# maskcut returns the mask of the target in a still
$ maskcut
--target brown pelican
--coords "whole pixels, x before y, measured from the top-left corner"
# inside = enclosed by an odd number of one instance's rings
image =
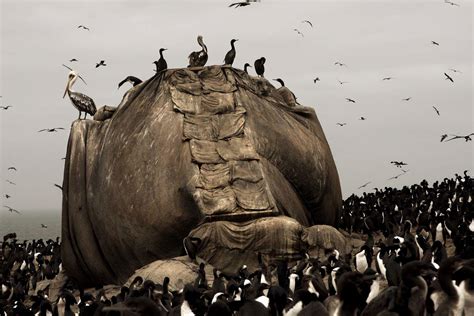
[[[256,60],[254,63],[255,70],[258,76],[263,77],[265,69],[264,66],[264,64],[266,60],[264,57],[260,57],[262,58]]]
[[[89,113],[92,117],[96,112],[96,107],[94,102],[91,98],[84,94],[77,92],[72,91],[71,89],[78,77],[85,83],[85,82],[81,77],[77,75],[75,71],[71,70],[68,76],[68,80],[66,88],[64,93],[63,98],[65,97],[67,93],[74,107],[79,111],[79,115],[78,119],[81,119],[82,112],[85,112],[84,120],[87,116]]]
[[[124,83],[129,82],[135,87],[137,85],[143,82],[139,78],[132,76],[128,76],[118,84],[118,88],[120,88]]]
[[[208,59],[207,48],[203,41],[203,38],[200,34],[197,38],[197,40],[198,44],[203,48],[199,51],[192,52],[188,57],[189,61],[189,63],[188,67],[203,67],[206,63]]]
[[[232,65],[234,61],[236,54],[234,43],[239,40],[237,39],[232,39],[230,43],[231,45],[231,50],[226,53],[224,61],[225,65]]]
[[[248,69],[248,67],[252,67],[250,64],[246,63],[245,63],[244,67],[244,71],[247,75],[248,73],[247,67]]]
[[[160,56],[160,58],[158,61],[154,61],[154,63],[156,66],[156,72],[158,73],[162,71],[167,69],[167,63],[163,56],[163,51],[168,50],[164,48],[160,48],[159,52]]]

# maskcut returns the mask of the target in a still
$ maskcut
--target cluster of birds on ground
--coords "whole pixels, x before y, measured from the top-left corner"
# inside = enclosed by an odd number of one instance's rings
[[[400,190],[389,188],[360,196],[353,195],[344,201],[341,226],[353,236],[361,233],[367,236],[350,254],[344,249],[325,249],[324,257],[313,257],[305,253],[297,263],[280,260],[266,262],[259,255],[259,268],[252,272],[244,265],[231,276],[214,269],[212,283],[206,275],[204,263],[200,262],[195,281],[173,291],[168,288],[173,275],[166,276],[161,284],[137,276],[129,286],[123,286],[118,294],[107,296],[102,286],[87,292],[72,280],[65,283],[54,301],[50,301],[47,291],[35,290],[35,284],[40,280],[53,278],[61,269],[59,240],[38,241],[18,243],[15,234],[5,235],[0,258],[1,272],[0,315],[253,315],[470,315],[474,310],[474,180],[465,171],[464,176],[457,175],[429,186],[426,181]],[[28,297],[28,292],[37,294]]]

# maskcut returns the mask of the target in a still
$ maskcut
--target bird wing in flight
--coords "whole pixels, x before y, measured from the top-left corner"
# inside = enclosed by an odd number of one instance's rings
[[[301,22],[303,23],[307,23],[312,27],[313,27],[312,23],[309,21],[308,20],[304,20],[304,21]]]

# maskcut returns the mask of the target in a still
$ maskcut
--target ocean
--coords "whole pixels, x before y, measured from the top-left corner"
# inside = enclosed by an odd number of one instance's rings
[[[3,240],[3,236],[9,233],[16,232],[18,241],[37,239],[43,238],[43,240],[54,239],[59,236],[60,238],[61,230],[61,211],[58,210],[54,211],[48,210],[50,211],[22,211],[21,214],[7,212],[9,211],[3,208],[0,213],[0,240]],[[47,225],[47,228],[42,228],[41,224]]]

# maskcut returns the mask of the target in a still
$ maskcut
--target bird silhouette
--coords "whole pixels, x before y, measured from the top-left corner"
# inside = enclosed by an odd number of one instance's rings
[[[440,113],[438,109],[434,106],[431,107],[436,111],[436,112],[439,117],[440,115]]]
[[[441,134],[441,138],[440,142],[444,142],[442,141],[444,140],[449,136],[447,134],[443,134],[442,136]]]
[[[385,77],[381,80],[386,81],[388,81],[393,79],[393,77]]]
[[[411,99],[411,97],[406,98],[402,99],[404,101],[410,101]]]
[[[8,206],[4,205],[4,207],[8,209],[8,211],[12,213],[14,212],[18,214],[22,214],[17,210]]]
[[[303,20],[302,23],[306,23],[310,25],[312,29],[313,26],[312,22],[311,22],[308,20]]]
[[[237,39],[232,39],[230,43],[231,44],[231,48],[226,54],[224,60],[225,65],[232,65],[235,59],[236,55],[235,42],[239,40]]]
[[[57,184],[55,184],[53,185],[61,190],[63,190],[63,187]]]
[[[101,60],[98,64],[97,62],[95,68],[97,68],[101,66],[107,66],[104,60]]]
[[[452,2],[448,0],[445,0],[445,3],[450,5],[453,6],[458,6],[459,8],[460,5],[456,3]]]
[[[402,161],[391,161],[390,163],[394,165],[399,168],[402,168],[400,167],[404,166],[408,164]]]
[[[76,28],[80,29],[78,28],[82,28],[82,29],[90,31],[91,30],[87,27],[83,25],[80,25]]]
[[[254,67],[256,72],[258,76],[263,77],[264,75],[265,69],[264,65],[266,61],[265,57],[262,57],[258,59],[254,62]]]
[[[366,120],[366,118],[364,117],[360,117],[359,120]]]
[[[51,132],[57,132],[59,130],[63,130],[65,129],[61,127],[58,127],[54,128],[48,128],[39,130],[38,132],[44,132],[42,131]]]
[[[347,125],[347,123],[336,123],[336,125],[343,126]]]
[[[44,224],[41,224],[41,228],[48,228],[48,226]]]
[[[439,43],[435,41],[431,41],[432,44],[438,46],[439,46]]]
[[[346,82],[338,80],[338,81],[340,84],[341,85],[348,83],[349,82]]]
[[[455,69],[448,69],[451,71],[455,73],[463,73],[459,70]]]
[[[304,37],[304,34],[297,29],[296,28],[294,29],[293,30],[303,37]]]
[[[346,101],[349,102],[356,103],[356,101],[350,98],[346,98]]]
[[[472,140],[470,136],[474,135],[474,133],[469,134],[464,136],[455,135],[450,135],[453,136],[453,137],[447,140],[446,141],[446,142],[449,141],[456,139],[465,139],[466,142],[471,141],[472,141]]]
[[[7,171],[8,170],[12,170],[17,171],[16,167],[8,167]]]
[[[161,47],[159,51],[160,57],[159,59],[160,60],[152,62],[155,64],[156,68],[156,72],[158,73],[162,71],[167,69],[167,63],[165,59],[164,60],[163,52],[168,49],[162,48]]]
[[[11,197],[10,195],[6,194],[5,195],[6,200],[7,199]]]
[[[6,182],[12,185],[16,185],[17,184],[9,180],[6,180]]]
[[[136,77],[132,76],[128,76],[118,84],[118,90],[124,83],[129,82],[134,86],[134,87],[143,82],[142,81],[142,80]]]
[[[446,76],[445,80],[449,80],[454,83],[454,80],[451,78],[453,77],[451,77],[446,73],[443,74]]]
[[[347,65],[338,61],[334,63],[334,65],[338,65],[342,67],[343,66],[347,66]]]
[[[318,81],[320,81],[320,79],[321,78],[317,77],[312,81],[315,83]]]
[[[248,67],[252,68],[252,67],[249,63],[245,63],[244,66],[244,71],[247,75],[248,73],[247,67],[248,69]]]
[[[3,110],[7,110],[13,106],[0,106],[1,109]]]
[[[73,58],[68,61],[70,62],[75,62],[79,61],[75,58]]]
[[[229,7],[232,7],[237,8],[247,6],[251,4],[251,3],[247,1],[248,2],[238,2],[230,4]]]
[[[368,182],[358,187],[357,189],[365,188],[367,185],[371,183],[372,182]]]
[[[388,180],[397,179],[401,176],[407,173],[409,170],[402,170],[403,172],[399,174],[388,179]]]

